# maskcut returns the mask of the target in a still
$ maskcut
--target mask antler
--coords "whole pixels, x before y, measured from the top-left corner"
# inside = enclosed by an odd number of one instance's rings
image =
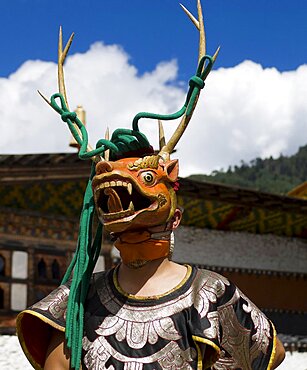
[[[74,34],[75,33],[72,33],[63,51],[63,42],[62,29],[61,25],[59,30],[58,51],[58,86],[59,92],[63,97],[66,105],[69,110],[69,107],[66,92],[64,76],[64,68],[63,68],[65,60],[73,40]],[[55,111],[55,109],[47,97],[45,96],[38,90],[38,92],[48,105],[50,105]]]
[[[218,48],[212,58],[206,56],[206,41],[205,32],[202,9],[200,0],[197,1],[198,20],[180,3],[181,7],[188,16],[199,31],[199,46],[198,69],[196,79],[190,81],[190,87],[191,85],[191,81],[201,87],[193,90],[196,90],[192,107],[185,112],[176,130],[172,136],[169,140],[162,148],[158,154],[167,161],[184,132],[190,121],[197,103],[200,93],[200,91],[203,86],[204,81],[209,73],[211,68],[210,68],[206,74],[206,67],[205,63],[207,58],[209,61],[209,63],[213,64],[217,57],[220,48]]]
[[[66,91],[64,75],[64,64],[71,45],[74,37],[74,33],[72,33],[69,39],[66,44],[63,50],[63,40],[62,29],[61,25],[59,29],[58,52],[58,86],[59,92],[62,96],[66,105],[67,109],[69,113],[69,106]],[[40,95],[47,103],[50,106],[59,113],[59,112],[51,102],[38,90],[38,92]],[[74,123],[72,123],[75,130],[81,139],[83,137],[82,133],[78,126]],[[87,146],[87,152],[91,152],[93,149],[89,143]],[[99,156],[99,160],[103,160],[103,158]]]
[[[63,42],[62,29],[61,25],[59,30],[58,51],[58,84],[59,92],[64,98],[67,108],[69,109],[66,92],[64,76],[64,63],[71,45],[73,40],[74,34],[75,33],[72,33],[63,51]]]

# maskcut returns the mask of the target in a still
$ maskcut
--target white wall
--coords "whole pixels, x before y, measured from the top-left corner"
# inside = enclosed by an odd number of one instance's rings
[[[188,262],[213,266],[234,267],[252,269],[259,269],[279,271],[307,273],[307,240],[303,239],[284,237],[268,234],[263,235],[244,232],[229,232],[197,228],[193,227],[180,226],[175,232],[175,247],[173,260],[180,262]]]

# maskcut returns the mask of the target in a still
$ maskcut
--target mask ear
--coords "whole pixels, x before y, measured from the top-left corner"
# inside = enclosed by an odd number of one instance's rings
[[[182,212],[178,207],[175,211],[173,216],[171,220],[169,221],[170,227],[172,230],[176,229],[179,225],[181,221],[182,217]]]
[[[179,168],[179,164],[177,159],[176,159],[174,160],[173,160],[166,162],[165,167],[165,171],[167,175],[168,180],[172,182],[175,182],[178,178]]]

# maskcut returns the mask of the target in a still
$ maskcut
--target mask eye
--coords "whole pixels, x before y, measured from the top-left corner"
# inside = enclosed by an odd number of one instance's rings
[[[149,186],[154,184],[156,180],[155,174],[151,171],[145,171],[147,172],[142,172],[141,174],[141,178],[145,185],[149,185]]]

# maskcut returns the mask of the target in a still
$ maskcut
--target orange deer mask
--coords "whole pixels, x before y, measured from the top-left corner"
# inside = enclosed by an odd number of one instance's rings
[[[170,220],[173,215],[176,208],[176,194],[173,188],[178,176],[178,160],[172,160],[164,162],[160,157],[154,155],[141,158],[126,158],[113,162],[107,161],[99,162],[96,166],[96,174],[93,180],[92,185],[96,209],[100,220],[108,231],[116,233],[121,233],[127,231],[145,229],[155,226],[165,224]]]

